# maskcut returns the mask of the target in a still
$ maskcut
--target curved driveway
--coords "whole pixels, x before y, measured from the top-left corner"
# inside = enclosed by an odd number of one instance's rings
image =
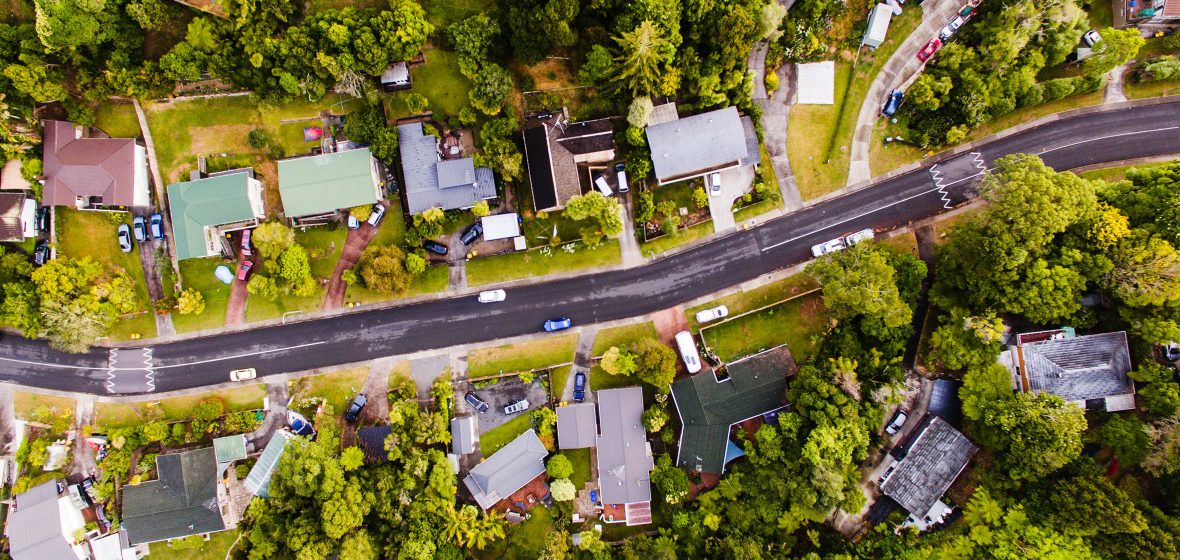
[[[979,146],[976,153],[943,156],[932,170],[924,168],[883,180],[871,186],[800,210],[754,228],[718,238],[698,247],[634,268],[509,289],[506,303],[480,306],[472,295],[163,344],[143,349],[95,349],[82,356],[51,351],[44,341],[5,336],[0,351],[0,380],[41,388],[100,394],[129,394],[183,389],[223,383],[229,370],[252,366],[262,375],[299,371],[436,348],[486,341],[536,332],[546,318],[570,316],[575,325],[622,319],[664,309],[809,259],[812,244],[867,227],[887,231],[940,213],[973,197],[976,177],[998,157],[1017,152],[1038,154],[1053,168],[1064,169],[1147,156],[1180,153],[1180,101],[1089,114],[1056,121]]]

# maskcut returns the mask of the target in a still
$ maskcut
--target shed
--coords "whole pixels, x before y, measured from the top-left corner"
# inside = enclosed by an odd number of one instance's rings
[[[834,93],[835,67],[833,61],[822,61],[797,65],[797,104],[834,105]]]
[[[866,31],[862,41],[864,45],[875,48],[881,45],[886,38],[887,32],[893,12],[891,7],[883,3],[879,3],[870,11]]]
[[[451,424],[452,446],[454,453],[462,455],[473,453],[478,436],[476,426],[476,416],[470,416],[456,417],[452,419]]]
[[[484,229],[483,236],[484,240],[488,241],[513,238],[521,235],[519,216],[515,213],[508,213],[482,217],[481,222]]]
[[[557,430],[559,449],[576,449],[594,447],[598,429],[594,403],[579,403],[557,408]]]
[[[380,81],[383,91],[390,92],[408,90],[412,88],[411,76],[408,64],[404,61],[399,61],[394,63],[387,67],[380,77]]]
[[[247,457],[246,446],[246,438],[244,434],[238,434],[229,436],[217,438],[213,439],[213,445],[217,464],[229,463],[239,460],[243,460]]]

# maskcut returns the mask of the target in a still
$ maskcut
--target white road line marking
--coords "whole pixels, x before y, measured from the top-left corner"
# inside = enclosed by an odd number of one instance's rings
[[[292,346],[242,354],[192,362],[168,365],[154,366],[155,370],[170,368],[189,366],[228,360],[265,354],[314,346],[329,343],[326,341],[315,342]]]
[[[864,212],[834,223],[825,226],[795,237],[781,241],[763,248],[761,252],[766,252],[788,243],[792,242],[817,232],[832,228],[843,224],[897,205],[930,193],[939,191],[939,188],[934,188],[919,193],[875,209]]]
[[[167,368],[183,367],[189,365],[195,365],[238,358],[296,349],[329,343],[326,341],[316,342],[237,355],[192,362],[168,365],[152,366],[151,370],[157,370]],[[105,371],[109,372],[118,371],[144,371],[144,367],[132,368],[125,368],[93,366],[81,366],[49,363],[9,358],[0,356],[1,361],[37,366],[66,369],[87,370]]]
[[[1180,126],[1167,127],[1149,130],[1123,133],[1088,139],[1075,142],[1053,148],[1040,150],[1039,155],[1065,148],[1074,146],[1085,143],[1104,140],[1112,138],[1165,131],[1171,130],[1180,129]]]

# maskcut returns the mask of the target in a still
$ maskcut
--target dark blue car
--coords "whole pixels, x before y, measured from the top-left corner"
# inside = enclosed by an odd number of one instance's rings
[[[887,117],[892,117],[896,112],[900,106],[904,97],[904,93],[900,90],[894,90],[890,95],[882,111],[882,114]]]
[[[153,213],[151,216],[149,221],[151,234],[153,239],[160,240],[164,239],[163,219],[161,213]]]
[[[585,373],[581,372],[575,373],[575,384],[573,393],[575,401],[580,402],[584,401],[585,397],[586,377]]]

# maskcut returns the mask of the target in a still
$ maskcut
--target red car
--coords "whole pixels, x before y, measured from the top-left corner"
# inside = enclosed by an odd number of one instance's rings
[[[237,279],[244,281],[248,280],[253,268],[254,264],[253,262],[248,260],[242,262],[239,267],[237,273]]]
[[[942,44],[938,38],[932,38],[917,54],[918,59],[923,62],[927,61],[929,57],[935,53]]]

